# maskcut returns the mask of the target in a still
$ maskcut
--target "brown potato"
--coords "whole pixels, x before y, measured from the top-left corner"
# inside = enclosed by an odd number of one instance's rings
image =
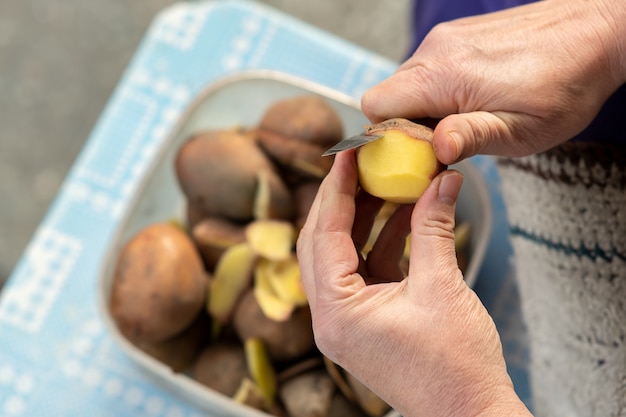
[[[327,415],[329,411],[332,397],[336,387],[330,376],[322,369],[315,369],[295,376],[281,384],[279,394],[283,404],[291,417],[323,417]]]
[[[285,368],[280,371],[277,376],[279,385],[297,375],[316,369],[325,369],[324,358],[320,355],[314,355],[303,360],[295,363]]]
[[[295,219],[294,224],[299,231],[304,225],[313,202],[318,192],[321,181],[308,181],[296,186],[293,192],[295,205]]]
[[[245,226],[228,220],[229,219],[214,217],[207,217],[197,223],[192,230],[192,237],[200,252],[208,270],[212,271],[225,251],[230,247],[236,244],[246,241],[245,230]]]
[[[368,417],[366,413],[357,405],[347,399],[340,391],[336,390],[331,400],[330,406],[326,417]]]
[[[144,228],[131,239],[122,250],[118,258],[112,284],[110,304],[111,313],[121,332],[131,341],[154,343],[163,341],[177,334],[190,325],[203,308],[206,297],[208,278],[199,255],[190,238],[178,227],[168,223],[157,223]]]
[[[244,379],[249,377],[245,353],[242,345],[238,343],[226,342],[219,342],[209,346],[200,354],[191,370],[191,376],[200,383],[210,388],[227,396],[232,397],[236,394],[240,386]]]
[[[258,126],[260,136],[267,132],[271,132],[287,138],[316,145],[325,148],[332,146],[343,138],[343,122],[337,113],[327,101],[317,95],[302,95],[277,101],[266,110]]]
[[[181,372],[187,370],[194,362],[200,352],[210,339],[210,319],[205,312],[201,312],[191,325],[178,334],[164,341],[157,343],[146,343],[138,342],[137,346],[146,353],[169,366],[175,372]]]
[[[357,403],[366,414],[371,417],[381,417],[390,410],[390,406],[385,402],[375,393],[359,380],[350,373],[346,372],[345,376],[355,396]]]
[[[321,97],[313,95],[303,95],[278,101],[265,112],[256,130],[259,144],[267,154],[277,161],[286,172],[283,176],[290,183],[296,183],[304,179],[311,178],[322,179],[328,172],[335,158],[322,156],[323,152],[343,138],[343,125],[339,116],[332,106]]]
[[[255,199],[257,191],[259,172],[265,172],[271,189],[271,213],[275,218],[291,219],[293,211],[290,193],[271,162],[258,147],[253,139],[242,133],[231,130],[215,130],[201,133],[191,138],[180,147],[176,157],[175,166],[177,178],[190,206],[196,211],[207,217],[215,216],[228,218],[237,221],[247,221],[253,218]]]
[[[286,361],[301,358],[313,350],[314,344],[310,311],[308,306],[295,309],[290,318],[280,322],[269,319],[262,311],[254,295],[253,290],[249,290],[243,296],[235,310],[233,317],[233,327],[241,340],[246,340],[250,338],[259,338],[266,344],[270,357],[277,361]]]
[[[259,143],[263,150],[275,160],[286,171],[283,175],[292,185],[311,178],[318,179],[322,179],[329,172],[335,158],[322,155],[326,148],[318,145],[306,142],[302,142],[284,137],[274,132],[264,132],[259,134]]]
[[[203,209],[193,204],[188,201],[185,201],[185,216],[184,220],[185,226],[188,230],[194,230],[195,226],[204,220],[206,218],[211,216],[205,216]]]

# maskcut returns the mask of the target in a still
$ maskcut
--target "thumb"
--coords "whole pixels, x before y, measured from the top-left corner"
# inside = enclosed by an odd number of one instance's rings
[[[522,156],[532,151],[529,145],[533,141],[525,141],[520,135],[521,131],[515,128],[519,117],[505,112],[495,112],[477,111],[468,113],[452,114],[442,119],[435,128],[433,139],[433,147],[438,158],[441,162],[448,165],[478,154],[496,154],[506,156]],[[524,122],[529,126],[535,122],[532,118]]]
[[[462,174],[453,170],[447,170],[437,176],[426,191],[420,198],[415,206],[411,220],[411,239],[409,277],[421,287],[423,283],[429,288],[433,282],[441,283],[462,280],[462,276],[458,267],[454,243],[455,207],[458,196],[463,180]]]

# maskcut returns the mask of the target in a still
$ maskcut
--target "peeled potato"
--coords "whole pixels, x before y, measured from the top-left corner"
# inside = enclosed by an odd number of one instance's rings
[[[409,121],[405,119],[392,119],[372,126],[365,131],[367,135],[383,135],[381,138],[366,144],[359,148],[357,152],[357,161],[359,181],[361,186],[369,193],[390,202],[403,204],[415,202],[423,193],[436,175],[446,167],[438,161],[432,147],[432,129]]]

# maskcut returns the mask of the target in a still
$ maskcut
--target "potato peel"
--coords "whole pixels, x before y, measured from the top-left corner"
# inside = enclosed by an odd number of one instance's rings
[[[244,404],[257,409],[261,409],[265,407],[266,404],[264,394],[256,383],[249,378],[244,378],[242,381],[240,386],[237,391],[233,396],[233,400],[241,404]]]
[[[217,264],[208,294],[207,307],[209,314],[214,318],[221,323],[225,323],[229,318],[234,308],[235,304],[245,290],[251,285],[253,272],[257,257],[255,253],[247,243],[241,243],[228,248]]]
[[[261,260],[255,269],[254,280],[254,295],[263,313],[269,318],[276,321],[286,321],[291,315],[296,306],[294,302],[286,300],[278,296],[271,284],[266,270],[264,268]]]
[[[276,296],[281,299],[296,306],[306,306],[308,303],[301,280],[299,264],[294,254],[290,258],[280,261],[273,261],[265,259],[260,259],[256,268],[256,274],[263,275],[262,279],[267,281]]]
[[[257,338],[249,338],[244,341],[244,348],[249,372],[255,382],[261,391],[265,401],[265,405],[268,409],[271,408],[275,400],[277,389],[277,380],[275,371],[273,367],[265,346],[262,340]]]
[[[257,175],[257,188],[254,201],[253,211],[253,215],[256,220],[264,220],[269,219],[270,215],[271,195],[271,189],[269,177],[269,173],[266,171],[260,171]]]
[[[260,256],[269,259],[277,261],[288,259],[291,255],[295,239],[295,229],[292,223],[287,221],[273,220],[257,220],[248,224],[246,228],[246,238],[252,249]]]

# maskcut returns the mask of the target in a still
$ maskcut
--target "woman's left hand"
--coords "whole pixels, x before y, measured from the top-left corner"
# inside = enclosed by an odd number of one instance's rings
[[[299,238],[297,248],[303,281],[310,305],[316,342],[321,352],[358,378],[405,416],[445,416],[530,415],[515,393],[504,362],[500,340],[493,321],[474,292],[466,285],[457,264],[454,243],[454,206],[462,183],[462,175],[454,171],[446,171],[437,176],[415,206],[403,206],[391,217],[365,261],[360,255],[381,202],[358,190],[355,153],[348,150],[337,155],[332,170],[323,183]],[[404,279],[398,265],[404,249],[405,236],[411,234],[409,275]]]

